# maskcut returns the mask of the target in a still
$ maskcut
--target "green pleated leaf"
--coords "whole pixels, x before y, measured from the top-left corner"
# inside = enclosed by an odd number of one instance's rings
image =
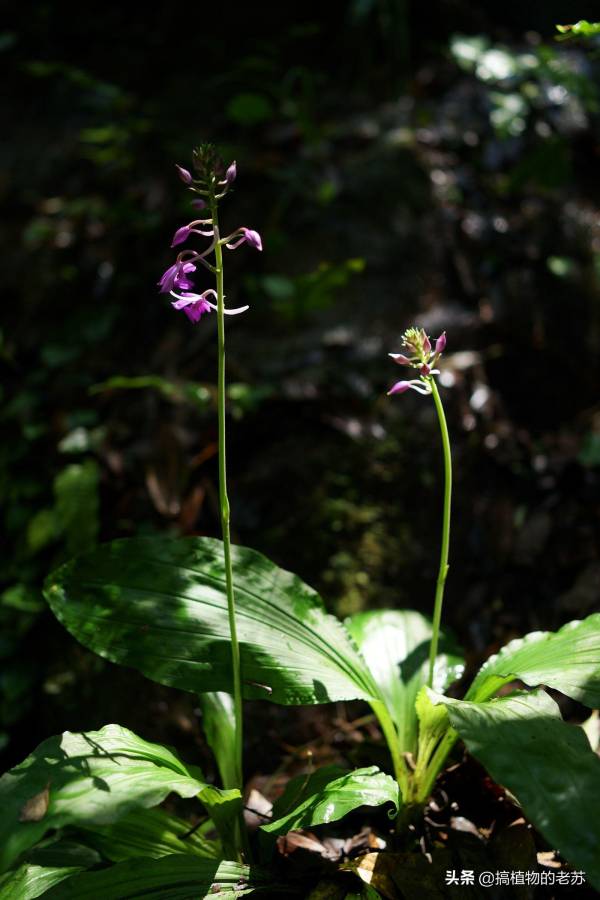
[[[120,819],[116,823],[107,826],[97,825],[91,828],[85,827],[85,839],[107,859],[118,862],[137,857],[159,858],[164,856],[183,853],[210,859],[222,859],[220,843],[204,837],[201,828],[190,834],[191,827],[189,822],[169,814],[161,808],[137,810]]]
[[[224,788],[233,788],[242,783],[241,773],[238,772],[235,743],[236,732],[233,699],[231,694],[223,692],[207,692],[200,695],[199,700],[202,713],[202,725],[208,743],[214,754]]]
[[[514,794],[527,816],[552,845],[574,866],[585,871],[589,880],[600,889],[600,806],[597,801],[600,784],[600,759],[591,749],[586,736],[580,727],[567,724],[562,720],[558,706],[542,689],[531,693],[520,693],[481,703],[460,701],[432,695],[432,700],[446,704],[451,724],[460,735],[470,752],[484,765],[494,779]]]
[[[157,538],[133,538],[104,545],[61,568],[49,578],[45,595],[58,618],[79,641],[112,661],[132,666],[158,682],[196,692],[231,690],[231,661],[222,542],[206,538],[167,539]],[[259,553],[243,547],[232,547],[234,577],[244,696],[251,699],[266,699],[285,704],[309,704],[350,699],[379,700],[377,689],[365,664],[340,622],[326,613],[318,595],[295,576],[279,568]]]
[[[37,847],[27,854],[26,859],[19,867],[0,876],[0,897],[4,900],[31,900],[42,895],[51,887],[67,878],[101,862],[101,858],[98,852],[92,848],[72,841],[51,839],[43,846]]]
[[[195,900],[242,897],[252,893],[258,887],[277,896],[284,896],[289,892],[280,885],[270,885],[266,876],[258,870],[236,863],[211,861],[185,855],[172,855],[156,859],[135,859],[120,863],[101,871],[83,873],[70,878],[50,890],[45,896],[45,900],[127,900],[142,898],[153,898],[157,900]]]
[[[361,805],[378,806],[392,802],[393,814],[397,814],[401,801],[399,787],[393,778],[381,772],[375,766],[348,772],[336,766],[327,766],[308,776],[299,776],[290,780],[281,796],[273,806],[273,820],[262,826],[263,831],[274,835],[285,834],[292,830],[323,824],[338,820]]]
[[[207,784],[199,794],[199,798],[205,807],[218,832],[222,842],[224,856],[235,855],[240,848],[242,839],[240,831],[243,810],[241,792],[237,789],[221,790]]]
[[[145,741],[119,725],[108,725],[98,731],[75,734],[68,732],[45,741],[22,763],[0,778],[0,870],[4,871],[21,853],[31,847],[50,829],[66,825],[107,824],[137,808],[157,806],[172,790],[183,797],[192,797],[207,787],[197,767],[184,765],[168,748]]]
[[[45,867],[28,863],[24,863],[15,870],[6,873],[0,877],[0,899],[5,900],[32,900],[44,894],[53,886],[82,871],[82,867]]]
[[[418,612],[409,610],[377,610],[355,614],[344,623],[361,651],[379,688],[398,731],[400,752],[417,752],[418,723],[415,707],[416,698],[420,688],[427,683],[429,650],[432,630],[431,622]],[[451,683],[461,677],[464,667],[464,662],[459,652],[445,636],[440,636],[439,651],[434,670],[434,689],[441,692]]]
[[[596,613],[583,620],[569,623],[556,632],[535,632],[510,642],[497,654],[489,658],[479,671],[467,693],[466,699],[477,701],[486,699],[494,694],[500,686],[517,678],[531,686],[547,685],[592,708],[600,706],[600,613]]]

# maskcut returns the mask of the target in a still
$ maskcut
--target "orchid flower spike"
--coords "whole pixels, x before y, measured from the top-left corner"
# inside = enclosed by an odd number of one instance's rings
[[[390,353],[389,355],[397,364],[411,367],[418,370],[420,377],[416,379],[399,381],[388,391],[388,395],[403,393],[411,389],[421,394],[430,394],[432,378],[440,372],[436,367],[438,361],[446,346],[446,335],[444,331],[437,339],[433,350],[431,341],[423,328],[409,328],[402,337],[402,346],[408,353]]]
[[[195,175],[180,165],[175,166],[181,180],[191,191],[199,196],[192,200],[192,206],[197,210],[210,210],[208,218],[194,220],[178,228],[173,237],[171,246],[176,247],[187,242],[192,234],[212,239],[209,244],[202,252],[187,248],[179,252],[175,263],[165,270],[158,283],[159,291],[173,296],[172,306],[178,310],[182,310],[191,321],[197,323],[204,314],[221,309],[226,315],[234,315],[247,311],[248,305],[231,310],[224,308],[222,293],[220,305],[216,291],[211,289],[198,293],[191,276],[200,264],[213,274],[217,273],[217,260],[223,245],[232,250],[244,243],[262,251],[262,241],[258,232],[245,227],[238,228],[228,236],[222,238],[219,233],[217,204],[226,194],[237,175],[236,161],[231,162],[226,169],[212,145],[204,144],[193,151],[193,168]],[[211,263],[210,256],[214,252],[215,260]]]

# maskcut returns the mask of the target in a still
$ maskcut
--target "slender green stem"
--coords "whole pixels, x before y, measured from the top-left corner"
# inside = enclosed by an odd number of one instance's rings
[[[226,579],[226,588],[231,646],[232,670],[232,691],[234,703],[235,735],[235,765],[240,791],[243,786],[243,776],[242,759],[243,735],[241,677],[240,652],[237,636],[230,533],[230,509],[227,490],[226,454],[225,338],[224,307],[224,284],[222,250],[219,240],[219,232],[217,202],[212,194],[211,199],[211,211],[214,225],[218,336],[218,427],[219,489],[220,508]]]
[[[371,706],[379,721],[391,755],[395,778],[399,786],[404,800],[408,797],[409,779],[407,768],[399,749],[398,733],[385,704],[381,701],[372,701]]]
[[[449,567],[448,562],[449,551],[450,529],[452,482],[452,465],[450,439],[443,407],[435,379],[431,377],[430,384],[439,422],[442,439],[444,463],[444,475],[445,479],[440,563],[435,596],[432,635],[430,648],[429,663],[428,685],[432,688],[435,662],[437,656],[444,590]]]

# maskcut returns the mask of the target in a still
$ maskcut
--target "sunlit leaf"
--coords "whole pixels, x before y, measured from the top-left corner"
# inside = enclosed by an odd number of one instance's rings
[[[590,22],[585,20],[581,20],[573,24],[562,25],[558,24],[555,26],[560,33],[557,37],[557,40],[563,40],[574,37],[591,37],[600,34],[600,23],[596,22]]]
[[[202,714],[202,725],[208,743],[214,754],[224,788],[234,788],[241,783],[241,775],[238,771],[235,744],[236,733],[233,700],[232,695],[225,692],[207,692],[200,695],[199,701]]]
[[[224,857],[235,856],[241,844],[242,799],[240,791],[236,789],[221,790],[210,785],[205,785],[198,796],[205,807],[219,834],[223,847]]]
[[[135,667],[158,682],[197,692],[231,690],[231,657],[222,542],[206,538],[167,539],[157,538],[135,538],[106,544],[59,569],[48,581],[45,594],[56,616],[79,641],[110,660]],[[378,690],[366,665],[341,623],[326,612],[318,595],[299,578],[279,568],[256,551],[241,547],[232,547],[237,627],[240,645],[243,692],[247,698],[266,699],[285,704],[310,704],[349,699],[380,700]]]
[[[45,741],[23,762],[0,778],[0,870],[4,870],[24,851],[35,844],[48,831],[65,825],[108,824],[137,808],[156,806],[172,791],[184,797],[193,797],[206,787],[199,769],[184,764],[167,748],[145,741],[126,729],[116,725],[107,725],[99,731],[74,734],[68,732]],[[32,802],[47,791],[48,800],[45,812],[35,816],[25,815]]]
[[[258,888],[275,896],[285,896],[289,891],[282,885],[270,884],[267,876],[261,871],[233,862],[217,862],[184,855],[172,855],[156,859],[136,859],[119,863],[105,870],[79,874],[56,886],[44,896],[49,900],[130,900],[140,898],[153,898],[160,900],[195,900],[222,898],[235,898],[248,895]]]
[[[4,900],[31,900],[42,895],[54,885],[101,862],[101,856],[93,849],[72,841],[60,840],[53,840],[45,846],[36,848],[27,854],[25,861],[15,869],[0,876],[0,897]]]
[[[546,838],[572,865],[585,871],[588,878],[596,887],[600,887],[600,807],[598,803],[598,786],[600,782],[600,759],[591,749],[582,728],[563,722],[557,704],[542,690],[529,693],[520,693],[480,703],[460,701],[433,695],[432,700],[446,704],[451,723],[464,741],[468,749],[486,768],[495,780],[512,792],[522,806],[525,814]]]
[[[135,810],[111,825],[90,827],[87,823],[83,830],[86,840],[101,852],[104,857],[115,862],[137,857],[158,858],[172,854],[183,853],[211,859],[221,859],[221,849],[218,842],[207,839],[202,833],[202,829],[192,830],[190,823],[159,808]]]
[[[32,900],[44,894],[54,885],[82,871],[82,867],[46,867],[28,863],[24,863],[16,869],[6,873],[0,877],[0,897],[4,900]]]
[[[401,801],[398,785],[393,778],[381,772],[375,766],[348,772],[336,766],[326,766],[309,775],[299,776],[289,781],[284,792],[274,805],[272,821],[260,827],[269,834],[285,834],[294,829],[309,827],[338,820],[359,806],[378,806],[388,803],[393,803],[393,814],[397,814]]]
[[[400,752],[416,752],[418,725],[415,703],[420,688],[427,682],[429,652],[432,628],[430,621],[418,612],[409,610],[378,610],[355,614],[345,624],[358,645],[385,700],[386,704],[398,731]],[[441,692],[451,683],[460,677],[464,669],[463,660],[449,640],[442,635],[434,671],[434,689]]]
[[[497,654],[489,658],[480,669],[469,689],[465,699],[477,701],[486,699],[494,694],[504,684],[518,678],[530,686],[547,685],[592,708],[600,706],[600,613],[595,613],[583,620],[569,623],[556,632],[534,632],[510,642]]]

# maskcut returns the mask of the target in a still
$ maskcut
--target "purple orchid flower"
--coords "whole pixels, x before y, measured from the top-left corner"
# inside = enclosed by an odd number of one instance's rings
[[[175,287],[183,289],[187,289],[194,286],[186,277],[189,273],[195,271],[196,267],[194,264],[188,261],[178,260],[175,264],[171,266],[166,270],[158,283],[161,293],[170,293]]]
[[[199,321],[203,314],[211,312],[211,305],[206,299],[199,299],[197,300],[191,300],[184,305],[181,300],[173,303],[173,307],[177,309],[182,309],[183,311],[191,322],[196,323]]]
[[[428,395],[430,391],[421,380],[416,380],[404,381],[400,381],[393,385],[393,387],[387,392],[388,396],[394,394],[403,393],[411,389],[416,391],[424,395]]]
[[[207,297],[212,296],[217,300],[217,292],[213,289],[208,289],[201,294],[187,293],[178,294],[173,290],[169,293],[177,299],[171,305],[178,310],[183,310],[192,322],[198,322],[203,314],[217,309],[217,305],[208,301]],[[244,312],[250,307],[247,305],[234,309],[224,309],[224,313],[228,315],[236,315]]]
[[[226,239],[225,246],[229,249],[235,249],[243,243],[246,242],[251,246],[260,251],[262,251],[262,241],[259,233],[246,227],[242,227],[235,232]]]

